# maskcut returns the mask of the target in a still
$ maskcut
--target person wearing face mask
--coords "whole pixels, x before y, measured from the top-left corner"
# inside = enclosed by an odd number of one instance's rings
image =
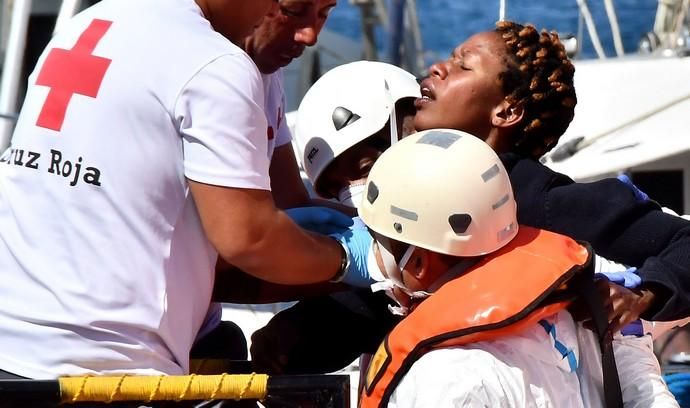
[[[576,324],[563,304],[585,292],[572,291],[578,279],[592,280],[592,254],[588,248],[564,236],[517,224],[517,207],[507,172],[493,149],[472,135],[448,129],[432,129],[410,136],[384,152],[370,171],[359,214],[374,236],[371,275],[379,280],[371,289],[383,290],[399,304],[391,309],[405,317],[383,340],[367,371],[359,407],[445,407],[468,406],[513,407],[582,407],[615,406],[609,389],[592,370],[602,358],[594,334]],[[634,386],[623,388],[622,406],[677,407],[672,395],[657,390],[651,399],[640,390],[650,387],[642,373],[626,372]],[[601,329],[607,326],[602,314]],[[611,371],[602,378],[611,379]]]
[[[381,62],[359,61],[337,67],[324,74],[308,91],[300,104],[295,129],[295,140],[306,174],[320,198],[332,200],[353,209],[352,214],[356,216],[356,206],[360,203],[368,171],[381,153],[391,144],[391,134],[405,136],[413,132],[411,123],[414,113],[413,101],[420,96],[418,83],[414,76],[398,67]],[[386,303],[386,297],[366,290],[345,292],[341,289],[332,295],[299,302],[286,314],[281,312],[270,322],[271,330],[259,330],[252,335],[252,360],[256,369],[279,373],[302,372],[320,372],[340,369],[358,357],[360,353],[328,353],[329,348],[343,350],[373,348],[388,325],[380,325],[379,321],[392,319],[386,308],[368,308],[369,297],[373,296]],[[333,327],[333,341],[328,344],[313,344],[303,347],[295,340],[308,331],[300,322],[308,322],[314,319],[321,321],[326,316],[317,316],[319,310],[332,310],[342,310],[352,324],[360,318],[365,320],[357,325],[367,332],[376,333],[373,342],[365,336],[366,346],[354,343],[358,341],[345,333],[335,334],[339,327]],[[312,360],[307,356],[321,353],[329,357]],[[296,336],[273,336],[273,332],[292,333]],[[394,128],[391,128],[391,117],[396,118]],[[295,315],[295,320],[281,317]],[[338,338],[348,343],[338,344]],[[293,367],[290,361],[300,362]],[[350,324],[342,321],[344,328]]]
[[[307,177],[320,197],[335,200],[342,204],[355,208],[359,205],[367,173],[380,154],[395,141],[413,132],[410,122],[414,113],[413,101],[421,96],[418,83],[413,75],[398,67],[383,62],[359,61],[336,67],[322,76],[306,93],[299,107],[295,128],[296,142]]]

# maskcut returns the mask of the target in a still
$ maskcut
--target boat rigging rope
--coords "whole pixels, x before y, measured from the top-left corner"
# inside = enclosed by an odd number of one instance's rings
[[[581,13],[585,21],[588,32],[593,44],[595,50],[597,54],[600,59],[605,59],[606,57],[605,53],[597,32],[591,13],[585,0],[577,0],[578,5]]]
[[[618,56],[623,56],[625,51],[623,46],[622,39],[617,17],[613,0],[604,0],[606,12],[609,20],[610,25],[615,49]]]

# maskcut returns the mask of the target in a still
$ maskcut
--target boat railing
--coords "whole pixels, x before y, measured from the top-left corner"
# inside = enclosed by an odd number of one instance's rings
[[[154,401],[179,402],[186,401],[260,401],[274,407],[303,407],[350,408],[350,378],[346,375],[290,375],[272,376],[264,374],[251,373],[246,374],[195,375],[183,376],[131,376],[127,375],[110,377],[87,376],[79,377],[62,377],[55,380],[0,380],[0,400],[4,406],[66,406],[88,402],[89,406],[98,405],[108,406],[114,402],[141,402],[148,403]]]

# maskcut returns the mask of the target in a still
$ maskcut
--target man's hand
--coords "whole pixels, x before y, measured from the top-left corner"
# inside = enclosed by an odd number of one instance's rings
[[[612,334],[621,330],[622,328],[635,321],[650,307],[654,299],[654,294],[649,290],[644,288],[640,289],[628,289],[606,279],[600,279],[596,281],[597,289],[601,296],[609,324],[608,332]],[[584,322],[585,327],[592,328],[591,318],[587,316]]]
[[[296,323],[288,319],[284,319],[280,314],[275,317],[264,327],[254,332],[251,337],[251,343],[250,352],[252,360],[253,369],[257,372],[275,375],[285,374],[287,367],[289,363],[289,359],[296,345],[302,341],[301,327]]]

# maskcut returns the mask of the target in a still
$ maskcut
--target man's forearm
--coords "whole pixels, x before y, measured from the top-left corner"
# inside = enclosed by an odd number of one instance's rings
[[[311,233],[298,227],[286,214],[275,207],[269,191],[214,186],[190,181],[189,184],[200,215],[206,234],[220,256],[229,263],[260,279],[280,284],[308,284],[327,281],[333,278],[341,268],[344,258],[341,244],[328,237]]]
[[[283,285],[267,282],[245,273],[219,258],[216,268],[216,276],[212,300],[217,302],[238,303],[251,303],[258,304],[294,301],[328,294],[347,289],[347,285],[330,283],[323,283],[307,285]]]

